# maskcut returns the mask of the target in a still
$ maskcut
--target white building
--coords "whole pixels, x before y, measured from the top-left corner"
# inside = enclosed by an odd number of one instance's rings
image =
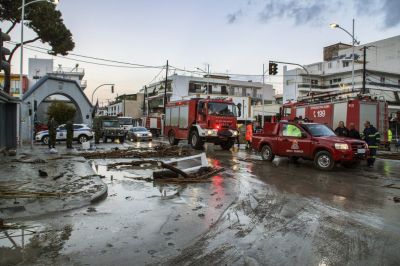
[[[111,102],[106,108],[107,108],[107,114],[111,116],[126,116],[131,117],[135,119],[140,119],[143,115],[143,100],[144,95],[142,93],[139,93],[135,94],[121,95],[116,97],[115,101]]]
[[[66,79],[76,80],[82,89],[83,91],[87,86],[87,82],[83,79],[85,72],[83,68],[79,68],[78,64],[74,65],[76,66],[67,68],[60,65],[56,68],[54,68],[53,63],[53,59],[29,58],[28,71],[28,78],[30,86],[32,86],[41,78],[46,75],[53,76],[61,78]]]
[[[365,91],[373,97],[382,98],[389,102],[389,109],[392,113],[400,109],[400,100],[399,96],[400,90],[400,35],[397,36],[362,45],[356,46],[355,49],[354,80],[355,84],[354,88],[357,94],[363,87],[363,74],[364,70],[363,65],[364,60],[363,51],[363,47],[367,47],[366,52],[366,65],[365,72],[366,74]],[[324,61],[304,66],[310,72],[308,77],[305,71],[300,68],[289,70],[285,66],[283,72],[283,102],[294,101],[301,97],[314,93],[320,93],[338,91],[352,89],[352,46],[340,43],[324,48]]]
[[[237,118],[240,120],[252,120],[254,117],[251,106],[263,103],[269,104],[274,102],[275,89],[269,84],[263,84],[258,82],[234,80],[231,80],[229,76],[212,75],[201,77],[178,75],[168,76],[167,95],[167,101],[174,101],[199,97],[204,98],[208,96],[212,98],[221,97],[231,98],[235,104],[241,103],[242,107],[241,117]],[[160,115],[163,113],[164,101],[164,91],[165,81],[161,81],[149,85],[148,87],[142,89],[141,92],[147,93],[148,104],[146,112],[152,115]]]

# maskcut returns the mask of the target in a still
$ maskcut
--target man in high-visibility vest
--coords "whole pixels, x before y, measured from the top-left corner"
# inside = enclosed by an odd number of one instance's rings
[[[253,127],[251,123],[246,126],[246,133],[245,137],[247,145],[246,143],[246,149],[250,149],[251,148],[251,144],[253,132]]]
[[[367,143],[370,151],[370,155],[367,160],[367,164],[369,167],[373,167],[376,158],[377,150],[378,146],[380,142],[380,135],[376,128],[372,125],[371,125],[369,121],[366,121],[364,125],[366,127],[365,128],[363,132],[362,137]]]

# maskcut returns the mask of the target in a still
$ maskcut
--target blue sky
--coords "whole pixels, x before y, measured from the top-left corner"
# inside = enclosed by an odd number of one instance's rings
[[[212,72],[231,73],[262,74],[262,64],[271,60],[288,61],[305,64],[322,60],[322,47],[338,42],[350,42],[350,37],[340,30],[329,29],[329,22],[336,22],[350,31],[352,18],[356,18],[356,37],[363,43],[398,35],[400,31],[400,0],[356,0],[352,1],[338,0],[324,1],[312,0],[306,1],[284,0],[279,1],[265,0],[116,0],[61,0],[58,9],[62,12],[65,23],[72,33],[76,45],[74,53],[150,65],[164,65],[167,58],[173,66],[191,70],[209,63]],[[151,80],[160,71],[152,69],[122,69],[79,63],[85,69],[88,82],[87,94],[99,84],[114,82],[119,94],[135,92]],[[49,56],[26,50],[24,67],[27,71],[27,58],[35,56],[42,58]],[[75,62],[55,57],[55,65],[74,66]],[[281,88],[281,76],[266,80]],[[99,99],[114,98],[108,91],[99,92]],[[15,55],[13,64],[14,72],[18,73],[19,55]],[[19,29],[15,29],[12,36],[14,41],[19,41]],[[33,36],[28,30],[26,37]],[[34,45],[46,46],[38,42]]]

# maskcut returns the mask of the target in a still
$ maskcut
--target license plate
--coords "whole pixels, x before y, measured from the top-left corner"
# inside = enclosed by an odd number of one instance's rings
[[[366,152],[366,150],[364,149],[357,149],[357,153],[361,154],[365,154]]]

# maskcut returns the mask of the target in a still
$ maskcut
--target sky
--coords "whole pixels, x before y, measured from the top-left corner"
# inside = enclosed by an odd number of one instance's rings
[[[322,47],[339,42],[350,43],[351,39],[344,31],[329,28],[329,24],[335,22],[351,32],[352,17],[355,21],[355,36],[362,44],[398,35],[400,31],[400,0],[310,0],[306,1],[296,0],[144,0],[61,0],[57,8],[61,11],[66,25],[72,33],[75,45],[73,53],[83,55],[154,66],[165,66],[167,59],[172,66],[188,70],[193,70],[210,65],[210,71],[214,73],[262,74],[262,64],[268,65],[269,60],[286,61],[302,64],[307,64],[322,61]],[[160,69],[132,69],[102,66],[54,57],[54,66],[73,67],[77,63],[85,70],[88,86],[85,92],[90,96],[94,88],[103,83],[114,83],[116,94],[134,93],[153,80],[156,75],[161,73],[155,80],[163,78],[166,72],[160,73]],[[27,73],[29,57],[51,58],[51,56],[32,51],[25,50],[24,59],[24,69]],[[265,81],[271,83],[280,91],[282,87],[281,65],[277,77],[267,77]],[[114,98],[109,89],[103,88],[96,93],[100,101]],[[14,73],[19,73],[19,53],[13,57],[12,67]],[[19,41],[19,27],[11,33],[12,40]],[[242,77],[241,79],[260,81],[260,76]],[[34,35],[33,31],[25,30],[25,40]],[[34,46],[49,47],[37,41]]]

